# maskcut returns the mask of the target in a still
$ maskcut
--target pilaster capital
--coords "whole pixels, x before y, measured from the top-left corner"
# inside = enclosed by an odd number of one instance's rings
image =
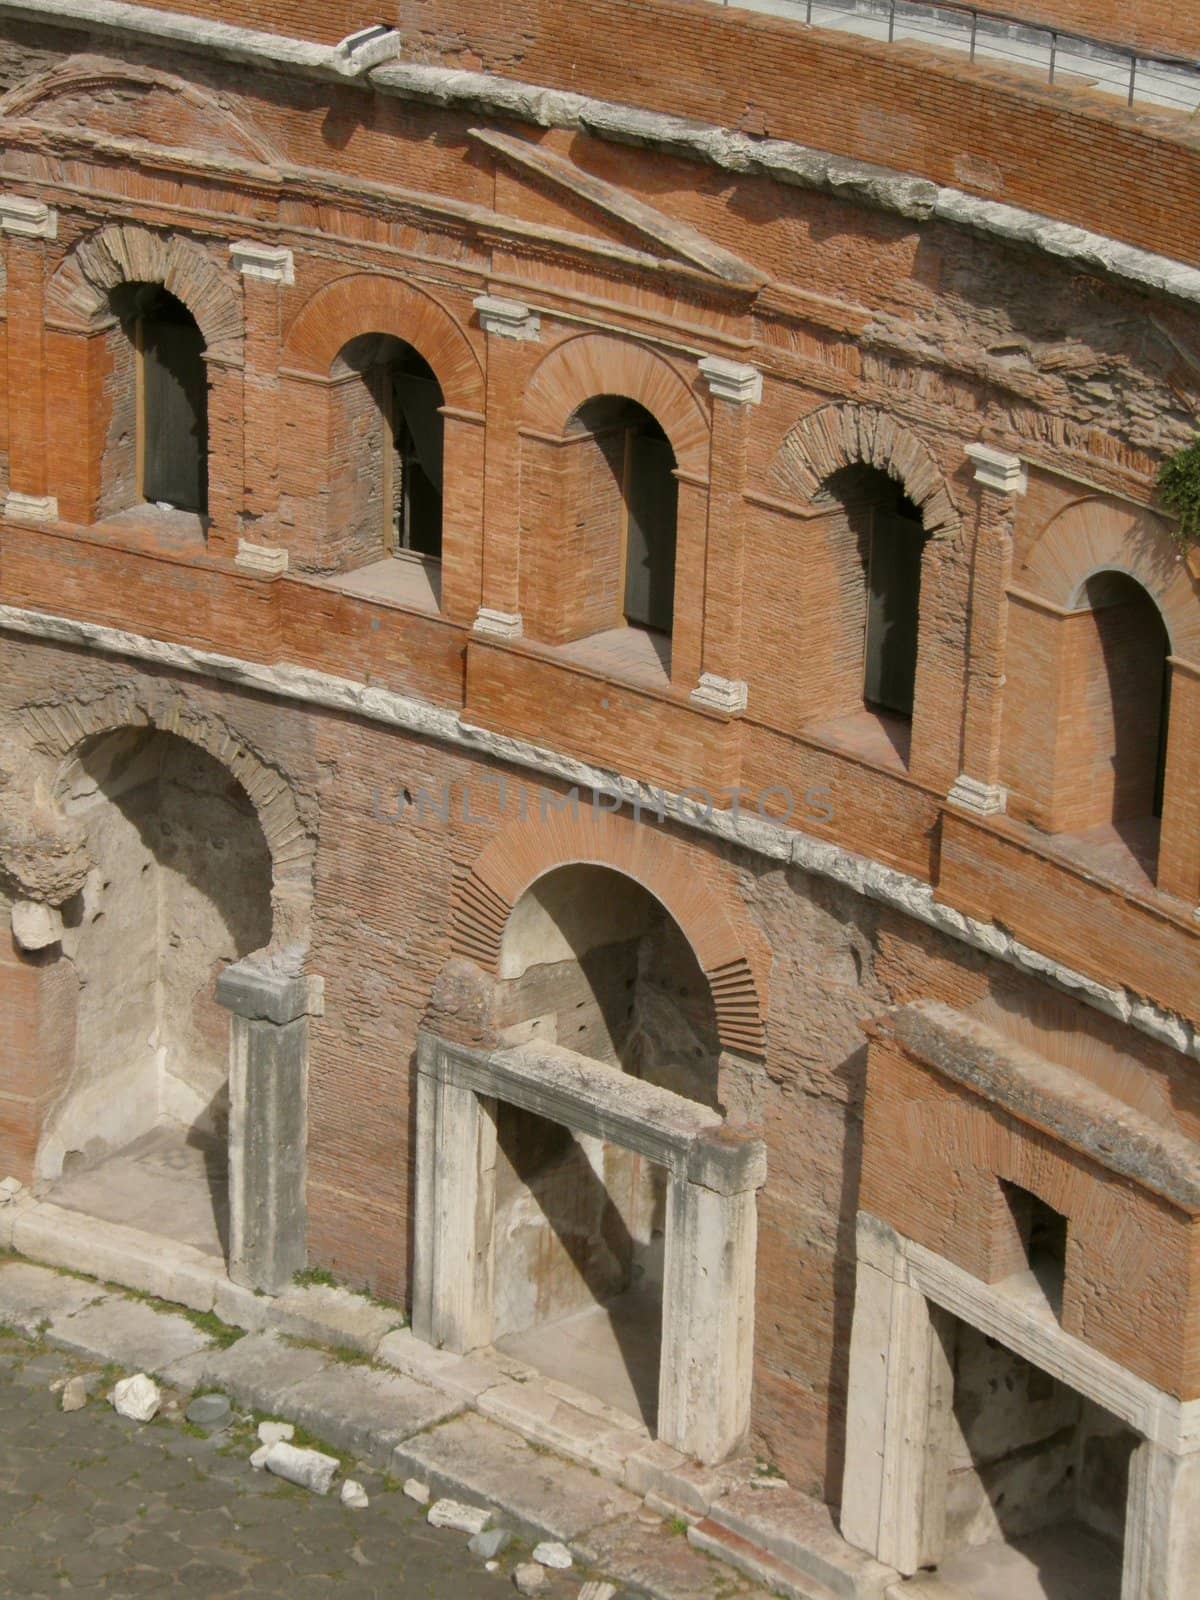
[[[1028,475],[1020,456],[1000,450],[981,442],[966,446],[966,454],[975,464],[975,480],[979,484],[998,493],[1011,496],[1024,495],[1028,488]]]
[[[244,277],[290,285],[295,283],[294,256],[290,248],[266,244],[250,240],[240,240],[232,243],[228,246],[233,267]]]
[[[521,302],[483,294],[474,299],[473,304],[481,327],[486,334],[517,340],[534,342],[540,340],[540,316],[527,305]]]
[[[706,382],[713,397],[723,399],[739,405],[752,405],[761,403],[763,392],[763,377],[760,370],[750,365],[736,362],[717,356],[704,356],[698,363],[699,371]]]
[[[52,240],[57,238],[58,220],[57,211],[38,200],[10,193],[0,193],[0,232],[9,236]]]

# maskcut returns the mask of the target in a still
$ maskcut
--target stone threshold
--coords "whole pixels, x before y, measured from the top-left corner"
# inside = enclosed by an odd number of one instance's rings
[[[642,1423],[493,1349],[460,1357],[416,1340],[400,1311],[344,1288],[308,1282],[272,1298],[231,1283],[219,1258],[174,1241],[25,1196],[0,1207],[0,1248],[26,1260],[0,1264],[0,1322],[85,1355],[153,1373],[181,1389],[220,1387],[238,1403],[293,1420],[332,1445],[402,1477],[417,1476],[436,1492],[493,1504],[522,1535],[563,1539],[584,1563],[603,1569],[656,1600],[689,1600],[706,1593],[683,1568],[714,1556],[763,1587],[730,1589],[729,1600],[883,1600],[898,1575],[843,1541],[827,1508],[776,1479],[763,1477],[748,1458],[705,1468],[656,1440]],[[215,1318],[245,1335],[224,1347],[204,1324],[122,1293],[123,1289]],[[669,1540],[636,1518],[652,1512],[688,1536]],[[561,1459],[548,1469],[544,1452]]]

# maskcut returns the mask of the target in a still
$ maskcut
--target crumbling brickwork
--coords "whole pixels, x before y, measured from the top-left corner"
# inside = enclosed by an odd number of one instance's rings
[[[387,79],[333,82],[332,68],[264,68],[147,36],[29,31],[0,14],[4,70],[0,460],[8,464],[0,539],[0,882],[18,934],[25,904],[61,918],[61,938],[0,961],[0,1168],[31,1178],[65,1112],[126,1037],[85,992],[110,960],[93,877],[111,855],[121,906],[138,899],[126,878],[152,857],[202,926],[162,1033],[199,1063],[171,1105],[220,1104],[223,1037],[210,982],[257,945],[325,986],[309,1017],[307,1218],[310,1261],[402,1304],[413,1292],[417,1029],[489,1049],[552,1029],[587,1057],[641,1074],[765,1139],[768,1180],[758,1196],[752,1445],[807,1491],[839,1495],[860,1209],[990,1283],[1002,1250],[1001,1177],[1078,1217],[1064,1327],[1170,1394],[1196,1393],[1194,1223],[1179,1197],[1126,1187],[1049,1123],[1033,1136],[921,1055],[863,1030],[889,1008],[935,1003],[1061,1071],[1084,1107],[1122,1105],[1187,1147],[1200,1136],[1196,1066],[1200,864],[1200,617],[1195,578],[1154,498],[1158,464],[1192,437],[1200,393],[1200,325],[1184,278],[1151,294],[1114,249],[1108,270],[933,213],[933,184],[1027,208],[1188,263],[1199,259],[1196,154],[1169,121],[758,16],[660,0],[477,11],[429,0],[399,17],[408,55],[721,125],[728,166],[641,122],[636,139],[477,102],[435,104]],[[209,511],[187,521],[138,502],[145,395],[120,297],[141,283],[176,295],[204,337]],[[669,652],[604,655],[625,622],[630,447],[619,401],[649,412],[673,456],[675,564]],[[441,562],[384,559],[396,484],[375,358],[404,344],[428,364],[442,392]],[[866,703],[863,640],[873,595],[863,514],[877,474],[921,532],[912,717]],[[532,887],[558,872],[582,904],[620,874],[654,915],[628,918],[600,970],[563,942],[528,968],[504,963]],[[195,746],[121,812],[121,763],[95,779],[95,839],[123,838],[105,857],[73,825],[65,774],[99,740]],[[739,134],[798,139],[839,156],[919,175],[903,215],[873,168],[832,185],[778,181],[737,151]],[[341,8],[197,4],[178,12],[334,44],[362,20]],[[259,911],[191,903],[211,855]],[[544,1179],[566,1215],[582,1170],[624,1183],[630,1170],[596,1157]],[[658,1191],[628,1204],[637,1251],[657,1247]],[[571,1226],[594,1245],[614,1218],[598,1188]],[[528,1210],[511,1136],[504,1202]],[[1171,687],[1163,772],[1154,763],[1164,673]],[[1145,37],[1188,45],[1148,10]],[[1062,1],[1062,20],[1119,21]]]

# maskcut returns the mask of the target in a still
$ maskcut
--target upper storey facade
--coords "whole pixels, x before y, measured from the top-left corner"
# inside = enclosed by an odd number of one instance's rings
[[[4,23],[5,500],[0,599],[15,612],[62,616],[243,660],[300,667],[429,705],[441,716],[667,791],[701,790],[702,821],[738,829],[739,805],[934,888],[939,917],[995,924],[1128,1007],[1148,1002],[1161,1038],[1191,1038],[1200,872],[1200,612],[1193,574],[1153,503],[1159,462],[1193,436],[1200,372],[1186,187],[1191,146],[1174,125],[751,17],[717,18],[701,7],[608,6],[627,34],[601,54],[546,30],[505,61],[499,37],[458,44],[468,76],[394,57],[371,68],[329,43],[359,20],[321,13],[322,43],[284,39],[295,18],[246,17],[276,43],[116,6],[91,8],[101,28]],[[689,61],[717,27],[785,52],[705,83]],[[1095,152],[1131,152],[1100,184],[1067,185],[1071,139]],[[618,111],[516,87],[527,76],[546,87],[633,101]],[[603,6],[559,9],[547,30],[605,21]],[[938,135],[952,81],[960,97],[956,138]],[[1076,231],[1039,233],[1034,208],[1074,222]],[[654,60],[641,49],[651,22],[671,20]],[[697,115],[705,101],[708,132],[643,113]],[[431,7],[415,42],[433,58]]]

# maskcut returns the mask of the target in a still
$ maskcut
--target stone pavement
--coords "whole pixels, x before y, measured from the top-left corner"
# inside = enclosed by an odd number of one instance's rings
[[[636,1497],[399,1377],[356,1358],[263,1334],[240,1336],[213,1320],[117,1293],[88,1280],[0,1257],[0,1491],[0,1596],[147,1595],[316,1597],[435,1596],[466,1600],[512,1593],[511,1574],[539,1536],[565,1538],[576,1552],[571,1572],[546,1575],[545,1600],[575,1600],[587,1578],[611,1578],[622,1600],[767,1600],[766,1593],[688,1543],[686,1522],[650,1512]],[[365,1511],[344,1508],[335,1493],[321,1498],[249,1467],[257,1418],[264,1410],[312,1429],[303,1439],[342,1456],[343,1472],[363,1483],[371,1500]],[[428,1526],[424,1510],[401,1491],[409,1472],[442,1493],[493,1507],[493,1523],[515,1534],[494,1574],[469,1553],[464,1535]],[[143,1426],[118,1417],[106,1400],[116,1378],[142,1368],[158,1372],[167,1388],[164,1415]],[[183,1412],[192,1386],[223,1389],[240,1408],[230,1426],[212,1435],[185,1422]],[[80,1412],[63,1413],[51,1385],[75,1372],[87,1375],[90,1403]]]
[[[372,1500],[366,1510],[347,1510],[334,1494],[321,1498],[247,1466],[255,1441],[251,1426],[234,1427],[210,1436],[183,1423],[181,1411],[145,1426],[118,1417],[101,1393],[113,1376],[107,1373],[84,1411],[64,1415],[49,1384],[77,1370],[103,1377],[94,1364],[0,1333],[0,1409],[4,1444],[0,1457],[0,1594],[16,1597],[187,1595],[202,1600],[228,1596],[287,1596],[289,1600],[429,1596],[496,1600],[508,1587],[469,1554],[464,1536],[428,1526],[422,1509],[377,1471],[358,1474]],[[541,1594],[559,1600],[579,1592],[580,1574],[553,1576]],[[510,1546],[503,1557],[506,1571],[528,1551]]]

